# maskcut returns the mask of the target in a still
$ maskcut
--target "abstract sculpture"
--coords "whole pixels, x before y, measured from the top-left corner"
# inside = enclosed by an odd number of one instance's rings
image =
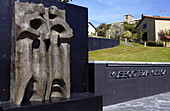
[[[73,31],[66,22],[65,17],[65,11],[61,10],[54,6],[48,7],[50,8],[46,8],[41,4],[32,4],[17,2],[15,2],[13,8],[13,27],[12,40],[11,75],[11,101],[19,105],[20,105],[22,101],[31,100],[39,101],[48,100],[52,97],[59,97],[70,98],[70,41],[73,36]]]

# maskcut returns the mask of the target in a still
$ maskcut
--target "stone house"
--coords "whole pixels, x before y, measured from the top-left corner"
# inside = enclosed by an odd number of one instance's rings
[[[88,34],[90,35],[96,32],[96,29],[94,25],[90,22],[88,22]]]
[[[124,21],[116,22],[115,23],[124,24],[124,22],[127,22],[129,24],[134,24],[141,20],[140,18],[138,19],[134,19],[134,16],[133,16],[129,14],[125,15],[124,16]],[[114,24],[114,23],[110,23],[110,25]]]
[[[133,24],[139,21],[141,19],[134,19],[134,16],[133,16],[129,14],[125,15],[124,16],[124,22],[126,22],[130,24]]]
[[[161,30],[166,30],[170,31],[170,17],[160,16],[145,16],[147,15],[143,16],[141,20],[137,25],[136,27],[138,27],[138,32],[142,31],[143,35],[142,39],[145,41],[159,41],[160,39],[158,35],[158,32]],[[167,44],[169,44],[170,40],[167,40]]]

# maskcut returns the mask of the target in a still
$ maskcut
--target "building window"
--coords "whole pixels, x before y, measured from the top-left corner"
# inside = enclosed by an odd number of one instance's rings
[[[128,19],[128,15],[126,15],[126,19]]]
[[[146,28],[147,25],[145,24],[147,23],[143,24],[143,28]]]

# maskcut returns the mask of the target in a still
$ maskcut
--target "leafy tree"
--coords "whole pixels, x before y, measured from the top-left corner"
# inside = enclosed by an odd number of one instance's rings
[[[123,34],[125,38],[128,38],[130,40],[132,36],[132,33],[129,31],[125,31]]]
[[[98,30],[97,33],[98,36],[102,36],[105,37],[106,35],[105,31],[101,30]]]
[[[138,42],[142,43],[143,41],[142,42],[143,32],[141,30],[138,34]]]
[[[59,0],[57,1],[64,2],[69,2],[69,0]],[[72,1],[73,0],[71,0],[71,1]]]
[[[99,26],[99,28],[98,26],[96,30],[98,34],[98,36],[102,36],[106,37],[106,30],[108,30],[110,26],[105,23],[101,23]]]
[[[121,39],[119,38],[123,36],[123,34],[124,30],[125,31],[123,26],[119,23],[115,23],[111,25],[109,30],[107,31],[107,35],[110,35],[111,38]]]
[[[167,29],[163,30],[160,30],[158,33],[158,38],[157,42],[160,42],[164,40],[160,39],[165,36],[170,36],[170,34],[169,30],[165,30]]]
[[[135,41],[133,42],[137,42],[138,38],[138,33],[134,33],[132,36],[132,39]]]
[[[133,32],[131,33],[138,31],[136,30],[135,29],[136,24],[129,24],[126,22],[124,22],[123,25],[125,30],[128,31]]]

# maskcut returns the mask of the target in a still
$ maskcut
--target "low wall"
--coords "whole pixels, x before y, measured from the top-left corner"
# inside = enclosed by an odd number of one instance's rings
[[[140,98],[145,97],[170,91],[170,63],[165,63],[137,62],[109,62],[103,61],[105,62],[98,61],[92,62],[94,61],[90,61],[89,64],[89,76],[90,80],[89,87],[90,92],[91,92],[97,95],[102,95],[103,97],[103,105],[105,106],[123,102]]]
[[[101,49],[114,47],[120,45],[120,40],[114,39],[110,39],[96,38],[89,37],[88,40],[88,47],[89,51],[92,51]]]

